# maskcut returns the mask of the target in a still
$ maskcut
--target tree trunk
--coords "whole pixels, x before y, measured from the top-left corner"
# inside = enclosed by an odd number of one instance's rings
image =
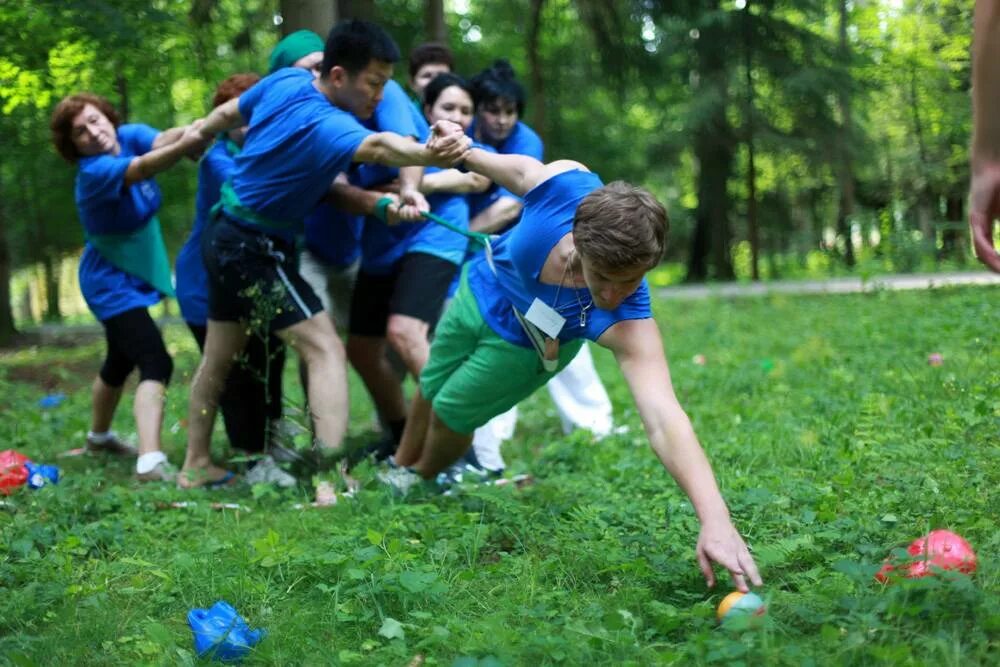
[[[837,234],[844,239],[844,261],[849,268],[857,265],[853,241],[851,218],[855,205],[854,180],[851,157],[852,116],[850,95],[846,86],[842,86],[838,92],[838,99],[841,116],[837,149],[838,157],[837,173],[839,190],[838,209],[836,224]],[[839,0],[839,43],[841,60],[844,67],[849,69],[851,53],[847,37],[848,19],[847,0]]]
[[[969,242],[965,232],[966,227],[964,223],[964,209],[965,197],[952,195],[946,198],[945,218],[949,223],[942,233],[942,242],[941,257],[964,262]]]
[[[447,29],[445,21],[444,4],[443,0],[427,0],[425,7],[425,35],[427,40],[447,44]]]
[[[337,18],[337,11],[336,0],[280,0],[280,11],[282,19],[281,28],[282,37],[297,31],[305,29],[313,31],[325,39]]]
[[[370,0],[339,0],[337,3],[337,15],[339,19],[357,19],[371,21],[375,19],[375,3]]]
[[[12,339],[16,332],[11,304],[11,297],[10,284],[12,273],[12,269],[6,231],[7,227],[6,221],[0,220],[0,346],[4,345]]]
[[[754,135],[754,87],[752,75],[752,43],[750,5],[749,0],[744,8],[743,23],[746,91],[745,122],[745,138],[748,154],[747,177],[747,188],[748,192],[747,211],[748,238],[751,249],[751,272],[753,281],[760,281],[759,264],[760,245],[757,214],[756,173],[755,168]]]
[[[123,63],[119,61],[116,68],[115,83],[115,87],[119,97],[119,107],[120,119],[122,124],[128,123],[130,107],[127,79],[124,72],[124,67]]]
[[[42,261],[44,276],[46,303],[46,308],[43,320],[55,322],[61,321],[62,317],[59,305],[59,259],[56,253],[49,250],[44,253]]]
[[[545,140],[545,89],[543,75],[543,66],[539,52],[541,29],[541,14],[545,0],[531,0],[531,16],[529,25],[527,51],[529,63],[529,76],[531,91],[532,127]]]
[[[694,232],[686,277],[686,281],[702,281],[707,279],[730,280],[735,278],[730,250],[732,239],[728,220],[730,205],[727,187],[732,170],[735,141],[732,128],[726,114],[728,94],[728,52],[718,47],[728,39],[726,29],[717,23],[704,26],[697,43],[699,86],[707,89],[703,94],[718,101],[700,124],[694,128],[694,151],[698,166],[698,204]]]

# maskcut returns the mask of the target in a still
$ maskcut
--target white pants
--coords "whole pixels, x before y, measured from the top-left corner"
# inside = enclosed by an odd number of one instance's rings
[[[564,433],[568,434],[576,428],[590,429],[598,438],[608,435],[612,429],[612,408],[609,397],[596,371],[588,344],[584,343],[579,352],[565,368],[548,382],[547,388],[560,416]],[[493,471],[506,467],[499,448],[503,442],[513,436],[517,420],[517,406],[495,417],[474,432],[472,446],[476,459],[484,467]]]

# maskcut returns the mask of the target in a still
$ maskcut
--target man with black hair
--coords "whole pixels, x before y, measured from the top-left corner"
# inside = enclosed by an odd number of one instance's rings
[[[246,342],[248,321],[259,319],[295,348],[308,368],[307,392],[318,444],[326,451],[338,451],[346,431],[348,406],[345,351],[315,293],[298,273],[295,245],[303,233],[304,219],[328,193],[335,178],[353,162],[371,162],[389,166],[428,165],[448,166],[462,157],[470,143],[457,125],[439,122],[425,145],[389,132],[373,133],[357,121],[373,114],[400,53],[392,38],[378,25],[361,21],[344,21],[334,27],[327,38],[320,78],[298,68],[280,69],[237,98],[214,109],[200,129],[206,139],[232,128],[249,125],[246,140],[231,178],[222,187],[221,208],[213,225],[206,232],[203,251],[209,278],[209,316],[204,354],[193,380],[190,399],[188,449],[179,484],[185,487],[225,484],[233,475],[211,463],[210,439],[218,398],[230,367]],[[393,221],[417,219],[426,203],[413,186],[401,185],[398,204],[380,205],[373,193],[368,212]]]

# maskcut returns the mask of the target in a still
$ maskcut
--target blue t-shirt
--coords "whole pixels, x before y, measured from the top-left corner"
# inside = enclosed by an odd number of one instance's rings
[[[471,263],[468,274],[469,285],[486,323],[506,341],[524,347],[531,347],[531,343],[512,311],[512,304],[522,313],[526,312],[536,297],[560,313],[566,320],[558,338],[563,341],[584,338],[595,341],[610,327],[619,321],[652,317],[647,281],[643,279],[638,289],[612,311],[596,308],[588,289],[539,283],[539,277],[543,266],[552,249],[566,233],[571,232],[577,207],[588,194],[603,185],[598,176],[590,172],[572,170],[554,176],[529,191],[524,198],[525,206],[519,223],[493,243],[495,276],[483,255],[477,256]],[[581,303],[587,310],[586,327],[580,326]]]
[[[75,187],[75,199],[80,220],[86,234],[111,234],[132,232],[140,228],[154,216],[161,204],[161,194],[156,182],[149,178],[125,187],[125,174],[132,159],[150,151],[159,131],[151,127],[139,124],[127,124],[116,129],[121,150],[118,155],[104,154],[79,159]],[[79,281],[84,299],[97,319],[103,321],[132,309],[154,305],[162,299],[161,294],[143,280],[119,269],[106,260],[90,243],[86,243],[79,267]]]
[[[352,264],[361,254],[361,237],[366,218],[358,215],[346,213],[327,203],[319,205],[305,220],[305,246],[312,254],[328,265],[342,267]],[[376,132],[388,131],[422,140],[419,128],[414,124],[410,110],[412,106],[402,88],[394,80],[389,80],[385,86],[383,97],[370,118],[360,122],[367,129]],[[354,185],[365,188],[390,182],[398,177],[398,168],[363,163],[348,171],[348,179]],[[382,224],[375,220],[375,224]]]
[[[517,154],[526,155],[539,161],[543,161],[543,142],[536,132],[523,122],[519,121],[509,136],[499,145],[494,147],[498,154]],[[520,197],[494,183],[486,192],[470,195],[470,215],[474,217],[503,197],[509,197],[520,201]],[[469,129],[470,136],[475,136],[475,123]]]
[[[266,77],[239,97],[239,112],[248,122],[248,132],[241,152],[236,158],[231,185],[242,204],[265,218],[287,224],[289,229],[280,235],[290,238],[302,233],[305,219],[315,208],[326,194],[335,177],[347,169],[358,147],[371,132],[362,126],[353,115],[336,107],[314,87],[312,73],[298,68],[284,68]],[[252,221],[242,220],[248,226],[255,226]]]
[[[199,165],[195,220],[190,235],[178,255],[175,266],[176,284],[176,295],[184,321],[201,326],[206,325],[208,314],[207,302],[208,281],[201,253],[201,236],[211,217],[211,210],[219,200],[221,186],[230,176],[235,166],[235,156],[239,151],[238,147],[230,141],[219,139],[202,158]]]
[[[362,268],[367,274],[382,275],[390,273],[395,265],[405,254],[418,252],[432,255],[458,265],[462,263],[469,240],[463,235],[431,221],[399,224],[391,227],[376,219],[369,218],[366,222],[362,236]],[[454,193],[437,193],[426,197],[432,212],[460,229],[467,230],[469,221],[469,207],[467,195]],[[425,142],[431,131],[427,122],[420,114],[415,105],[409,104],[409,110],[418,129],[418,139]],[[425,175],[443,171],[436,167],[426,167]]]

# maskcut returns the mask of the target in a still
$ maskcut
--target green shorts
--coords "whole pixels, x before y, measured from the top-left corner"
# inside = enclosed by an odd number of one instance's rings
[[[427,363],[420,376],[421,393],[431,403],[438,418],[453,431],[470,434],[493,417],[506,411],[531,394],[572,361],[583,343],[582,339],[560,343],[558,368],[550,372],[545,371],[534,349],[519,346],[503,340],[484,320],[474,296],[467,285],[467,265],[463,271],[458,291],[437,327]]]

